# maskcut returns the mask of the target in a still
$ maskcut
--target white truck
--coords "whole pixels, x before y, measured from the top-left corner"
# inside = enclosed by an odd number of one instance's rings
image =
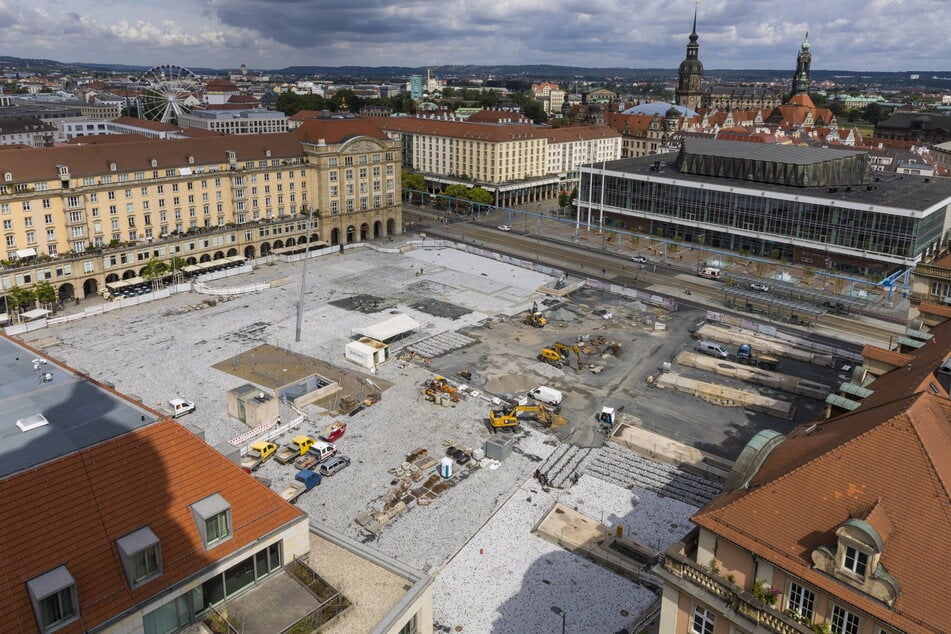
[[[196,410],[196,406],[193,402],[179,398],[168,400],[168,407],[170,408],[173,418],[178,418]]]
[[[528,392],[528,394],[531,398],[539,402],[555,407],[559,406],[563,399],[563,395],[559,390],[546,386],[540,386]]]

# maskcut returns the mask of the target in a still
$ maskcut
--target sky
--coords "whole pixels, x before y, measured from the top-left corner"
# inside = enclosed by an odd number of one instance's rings
[[[63,62],[114,63],[232,69],[244,64],[253,69],[276,69],[299,65],[422,66],[452,64],[545,64],[589,67],[676,68],[683,58],[695,7],[692,0],[155,0],[0,0],[0,22],[4,27],[0,55],[52,59]],[[946,30],[951,21],[951,0],[700,0],[698,11],[700,58],[706,69],[792,69],[805,31],[809,31],[814,70],[945,71],[951,68],[951,41]]]

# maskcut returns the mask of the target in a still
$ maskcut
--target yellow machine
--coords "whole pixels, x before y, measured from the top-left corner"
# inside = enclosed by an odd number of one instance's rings
[[[556,341],[551,348],[543,348],[539,356],[540,360],[543,360],[556,367],[561,368],[564,361],[568,360],[573,351],[576,361],[575,370],[581,371],[580,348],[578,345],[566,345]]]
[[[526,324],[537,328],[541,328],[547,325],[547,319],[538,310],[537,302],[533,302],[532,310],[523,322]]]
[[[567,423],[567,419],[556,414],[548,408],[542,405],[537,404],[529,406],[518,405],[503,409],[490,410],[489,421],[494,431],[517,428],[521,423],[520,414],[534,414],[534,419],[544,427],[557,427]]]

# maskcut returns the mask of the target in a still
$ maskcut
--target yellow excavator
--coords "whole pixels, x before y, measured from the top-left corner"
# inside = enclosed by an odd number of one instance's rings
[[[562,367],[564,362],[570,358],[570,353],[574,353],[576,361],[575,369],[580,372],[582,368],[580,358],[580,347],[577,345],[567,345],[556,341],[551,347],[542,349],[538,358],[558,368]]]
[[[489,420],[494,432],[506,429],[513,430],[519,426],[521,421],[520,414],[534,414],[534,419],[546,428],[562,426],[568,422],[566,418],[556,414],[548,408],[539,404],[534,405],[518,405],[496,410],[490,410]]]
[[[533,302],[532,309],[528,316],[525,318],[524,323],[533,327],[542,328],[547,325],[547,320],[538,309],[537,302]]]

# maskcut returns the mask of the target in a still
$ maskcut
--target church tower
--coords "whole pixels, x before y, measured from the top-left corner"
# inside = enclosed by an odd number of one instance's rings
[[[810,45],[808,41],[808,31],[807,31],[797,57],[797,63],[795,72],[792,83],[792,95],[804,94],[808,94],[810,83],[810,72],[811,60]]]
[[[703,66],[698,57],[699,50],[698,37],[696,29],[697,10],[695,6],[695,11],[692,30],[687,47],[686,57],[680,65],[678,72],[678,85],[675,95],[675,102],[679,105],[695,111],[699,108],[701,99],[701,86],[703,70]]]

